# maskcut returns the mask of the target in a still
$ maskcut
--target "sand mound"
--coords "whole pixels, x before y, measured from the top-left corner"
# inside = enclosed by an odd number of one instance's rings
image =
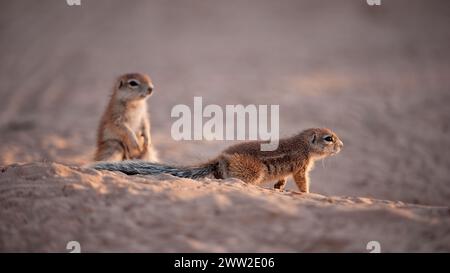
[[[207,180],[198,181],[175,178],[171,176],[128,176],[117,173],[104,172],[52,163],[14,164],[1,169],[0,177],[0,251],[42,251],[67,252],[66,245],[69,241],[79,241],[83,252],[96,251],[211,252],[324,251],[336,251],[367,252],[366,246],[369,241],[380,241],[382,252],[405,251],[450,251],[450,209],[446,207],[421,206],[366,198],[348,197],[330,197],[314,194],[305,195],[294,192],[279,192],[245,184],[238,180]]]

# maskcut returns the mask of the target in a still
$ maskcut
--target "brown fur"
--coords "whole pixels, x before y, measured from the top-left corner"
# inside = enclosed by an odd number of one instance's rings
[[[314,128],[303,131],[299,134],[289,138],[281,139],[279,143],[279,147],[274,151],[261,151],[260,147],[261,141],[246,142],[232,146],[222,152],[222,154],[214,161],[218,163],[218,174],[214,174],[218,178],[226,178],[231,177],[240,179],[247,183],[258,184],[275,180],[277,182],[274,187],[277,189],[284,190],[288,175],[292,175],[296,184],[301,192],[309,193],[309,178],[308,173],[312,169],[314,161],[338,153],[343,146],[342,141],[331,130],[324,128]],[[334,141],[331,142],[324,140],[326,136],[331,136]]]
[[[231,178],[237,178],[247,183],[258,184],[266,182],[277,181],[274,187],[280,190],[284,189],[287,177],[292,175],[300,191],[308,193],[310,184],[308,175],[316,160],[336,154],[342,149],[343,143],[331,130],[324,128],[313,128],[304,131],[292,137],[279,140],[279,147],[273,151],[261,151],[262,141],[245,142],[232,146],[225,150],[216,158],[208,162],[191,166],[177,166],[134,160],[119,162],[100,162],[91,167],[101,170],[119,171],[129,175],[154,175],[165,173],[179,177],[195,179],[209,176],[213,176],[218,179]]]
[[[138,73],[132,73],[120,76],[117,80],[110,100],[102,117],[98,128],[97,141],[97,148],[95,156],[95,160],[100,161],[118,161],[130,159],[156,160],[156,155],[152,148],[150,132],[150,124],[147,109],[146,99],[151,95],[153,88],[153,84],[150,78],[146,75]]]

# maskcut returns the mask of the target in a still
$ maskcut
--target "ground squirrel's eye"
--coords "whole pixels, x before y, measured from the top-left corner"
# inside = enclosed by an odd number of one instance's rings
[[[333,137],[331,136],[327,136],[323,139],[328,142],[333,142]]]
[[[129,86],[134,87],[135,87],[139,86],[139,82],[135,80],[129,80],[128,82]]]

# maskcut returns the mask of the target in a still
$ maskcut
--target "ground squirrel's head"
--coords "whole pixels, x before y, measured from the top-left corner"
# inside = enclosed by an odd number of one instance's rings
[[[117,81],[116,90],[116,94],[118,97],[120,99],[128,101],[131,100],[139,100],[144,99],[151,95],[154,87],[151,78],[147,75],[139,73],[128,73],[130,74],[125,74],[119,77]]]
[[[310,152],[315,158],[322,158],[328,156],[337,154],[343,147],[343,143],[336,134],[329,129],[325,128],[311,128],[313,129],[308,129],[302,132],[301,135],[305,136],[307,141],[309,142]]]

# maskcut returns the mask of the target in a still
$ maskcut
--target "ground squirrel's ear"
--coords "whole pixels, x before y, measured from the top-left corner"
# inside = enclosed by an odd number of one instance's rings
[[[121,89],[123,86],[124,85],[123,80],[120,80],[118,85],[118,89]]]
[[[316,141],[316,134],[314,133],[311,138],[311,142],[313,145]]]

